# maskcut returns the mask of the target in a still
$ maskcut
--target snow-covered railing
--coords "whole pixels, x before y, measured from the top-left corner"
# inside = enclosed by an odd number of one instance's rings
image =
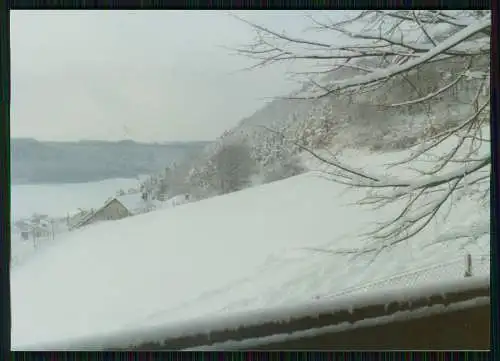
[[[414,289],[404,288],[390,292],[377,290],[361,295],[351,295],[330,300],[318,300],[298,305],[293,305],[228,314],[222,313],[208,317],[155,326],[125,330],[78,339],[63,340],[49,344],[18,345],[18,350],[138,350],[200,350],[217,349],[221,350],[238,349],[288,349],[293,348],[324,349],[345,348],[350,341],[352,349],[370,348],[441,349],[489,349],[490,295],[489,276],[475,276],[454,280],[440,281]],[[413,337],[416,329],[427,330],[417,337]],[[351,334],[362,331],[362,338]]]
[[[470,272],[470,276],[482,276],[489,275],[490,271],[490,255],[486,254],[470,256],[469,254],[465,257],[456,258],[452,260],[423,268],[416,269],[402,273],[386,278],[347,288],[339,292],[321,297],[329,299],[350,294],[362,293],[376,289],[403,288],[412,288],[419,287],[428,283],[432,283],[438,280],[442,280],[459,279],[465,277],[467,272]]]

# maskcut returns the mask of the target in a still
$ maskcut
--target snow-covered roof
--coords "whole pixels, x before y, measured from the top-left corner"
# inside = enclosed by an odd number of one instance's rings
[[[46,220],[42,219],[38,221],[35,221],[31,219],[26,219],[24,220],[19,220],[15,223],[15,227],[23,231],[25,231],[33,229],[46,229],[50,226],[50,222]]]
[[[141,346],[149,348],[203,350],[254,347],[290,339],[341,331],[351,328],[364,327],[393,322],[399,320],[418,318],[431,315],[490,304],[490,276],[481,276],[449,281],[439,281],[416,289],[401,288],[378,290],[368,294],[344,297],[331,300],[312,301],[306,304],[236,313],[231,315],[219,315],[153,327],[120,331],[114,334],[98,335],[94,337],[36,346],[37,350],[85,350],[128,349]],[[307,319],[318,319],[325,316],[332,317],[326,325],[316,321],[302,326],[299,322],[290,327],[292,320]]]
[[[142,213],[145,210],[153,207],[154,208],[159,206],[160,202],[156,200],[149,200],[145,201],[142,197],[142,193],[134,193],[115,197],[114,199],[118,201],[132,214]]]
[[[353,322],[348,321],[342,323],[310,328],[296,331],[271,334],[267,336],[255,337],[247,338],[239,340],[229,339],[223,342],[207,343],[204,345],[186,348],[182,351],[213,351],[246,350],[258,348],[264,348],[268,350],[283,348],[283,344],[288,342],[293,348],[297,348],[297,343],[316,337],[324,337],[330,334],[336,334],[334,340],[339,340],[338,333],[343,332],[348,332],[353,330],[367,327],[371,329],[372,334],[376,332],[385,332],[381,329],[375,329],[372,327],[386,325],[394,322],[409,321],[425,317],[432,317],[433,315],[464,310],[483,306],[490,306],[490,296],[481,296],[472,299],[449,304],[448,305],[438,304],[423,307],[413,310],[406,310],[377,317],[363,319]],[[317,341],[317,338],[313,343],[315,349],[324,349],[325,345],[329,350],[338,349],[339,344],[330,344],[326,345]],[[371,349],[380,347],[376,343],[370,342]],[[342,343],[341,349],[347,349],[346,344]],[[372,335],[372,340],[378,340],[378,336]],[[389,348],[389,345],[384,344],[384,348]],[[393,347],[401,348],[395,343]],[[211,335],[206,337],[210,341]],[[490,342],[486,338],[485,343]],[[433,344],[429,342],[425,345]]]
[[[27,220],[18,220],[14,222],[14,226],[19,229],[23,229],[28,227],[30,226],[30,222]]]
[[[145,201],[142,197],[142,193],[130,193],[132,194],[127,194],[110,198],[104,205],[95,211],[83,214],[79,220],[76,215],[74,217],[75,221],[73,226],[78,227],[86,223],[93,217],[95,213],[102,209],[106,207],[115,200],[119,202],[132,214],[139,214],[144,212],[144,211],[161,207],[161,202],[157,200],[151,200]]]
[[[79,227],[84,224],[88,221],[94,216],[95,212],[90,211],[90,212],[79,215],[72,217],[72,221],[71,222],[73,227]],[[107,202],[106,205],[108,204]],[[101,207],[102,208],[105,206]]]

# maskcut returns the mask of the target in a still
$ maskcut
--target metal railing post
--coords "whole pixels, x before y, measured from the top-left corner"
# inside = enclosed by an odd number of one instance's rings
[[[471,277],[472,275],[472,260],[471,255],[469,252],[466,256],[465,263],[465,270],[464,277]]]

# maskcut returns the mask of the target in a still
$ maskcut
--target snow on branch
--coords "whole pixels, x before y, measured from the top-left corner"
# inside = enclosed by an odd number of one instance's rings
[[[333,81],[329,83],[330,89],[329,93],[337,92],[350,87],[358,87],[381,80],[387,80],[392,77],[406,72],[421,65],[426,63],[434,58],[464,41],[475,34],[476,34],[487,28],[491,27],[491,21],[489,16],[470,25],[451,36],[432,49],[414,59],[408,61],[401,65],[393,65],[383,69],[379,69],[369,74],[361,75],[346,79]]]
[[[402,160],[384,165],[385,171],[398,167],[413,171],[413,177],[401,177],[359,168],[335,155],[326,156],[316,151],[318,147],[309,141],[308,134],[298,134],[288,142],[301,152],[307,153],[327,167],[322,176],[345,186],[366,190],[366,196],[357,203],[378,208],[389,206],[397,208],[394,216],[364,235],[371,240],[364,251],[375,253],[409,239],[426,229],[432,220],[438,215],[450,213],[452,206],[466,194],[484,200],[488,198],[491,156],[485,152],[489,139],[484,133],[488,131],[490,103],[488,82],[490,71],[487,59],[490,48],[491,19],[489,12],[424,10],[420,11],[366,11],[353,18],[335,23],[311,19],[317,30],[330,31],[335,35],[345,36],[350,43],[339,45],[280,34],[258,25],[247,23],[257,30],[258,42],[246,49],[240,49],[240,53],[258,60],[258,67],[281,61],[309,60],[325,62],[327,70],[301,72],[309,78],[302,90],[287,99],[315,100],[322,98],[334,108],[328,115],[329,131],[340,139],[343,135],[337,130],[349,131],[350,123],[366,116],[366,123],[380,121],[366,114],[366,109],[387,112],[389,117],[408,117],[408,124],[418,117],[425,118],[422,133],[411,134],[412,141],[404,145],[407,153]],[[260,126],[284,139],[285,134],[265,126]],[[377,103],[375,108],[365,100],[370,93]],[[343,102],[349,104],[349,109],[334,109]],[[401,115],[389,112],[401,108]],[[416,167],[422,163],[426,163],[422,170]]]
[[[245,48],[236,49],[236,52],[259,61],[250,68],[261,67],[272,63],[286,61],[293,62],[299,60],[317,62],[329,62],[329,66],[338,70],[355,59],[378,59],[385,61],[392,58],[392,64],[382,66],[366,71],[361,64],[356,64],[365,74],[330,81],[320,87],[322,92],[309,96],[293,97],[300,99],[316,99],[352,88],[360,88],[372,83],[383,81],[417,68],[423,64],[439,59],[456,56],[463,56],[467,57],[487,54],[489,50],[489,36],[468,40],[476,34],[490,31],[491,20],[489,15],[476,19],[460,22],[455,33],[441,42],[427,29],[426,25],[435,25],[440,22],[448,23],[452,22],[459,23],[458,17],[449,14],[432,11],[417,12],[413,11],[391,12],[364,11],[354,18],[329,24],[310,17],[311,21],[321,30],[334,32],[345,36],[350,40],[341,46],[339,36],[336,44],[283,34],[234,16],[256,30],[257,42]],[[366,22],[374,24],[378,21],[384,22],[384,19],[373,19],[374,13],[386,17],[394,17],[400,20],[388,31],[382,31],[382,26],[376,31],[365,29],[361,31],[349,29],[349,25]],[[430,41],[424,42],[412,35],[409,40],[404,38],[416,29]],[[409,26],[404,31],[401,24],[403,21],[413,23],[413,30]],[[399,38],[394,34],[395,28],[400,30]]]
[[[441,94],[445,92],[449,89],[456,85],[466,74],[464,71],[463,73],[459,74],[454,80],[445,86],[441,88],[422,97],[398,103],[391,104],[385,105],[383,106],[390,107],[396,107],[412,105],[424,102],[436,97]]]

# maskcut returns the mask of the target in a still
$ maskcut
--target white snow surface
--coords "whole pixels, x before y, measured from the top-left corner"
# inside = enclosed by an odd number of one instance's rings
[[[377,211],[353,205],[362,196],[361,192],[329,181],[316,172],[310,172],[299,176],[222,196],[112,222],[105,222],[70,233],[54,247],[34,256],[11,272],[12,308],[12,346],[19,351],[29,346],[62,343],[67,340],[119,333],[128,329],[155,329],[208,317],[219,319],[230,315],[310,303],[319,295],[335,294],[347,288],[417,268],[435,265],[470,253],[474,255],[489,252],[489,237],[483,236],[474,243],[445,242],[432,245],[433,240],[458,226],[463,226],[489,218],[489,211],[466,199],[461,200],[459,208],[448,217],[445,223],[435,222],[411,241],[383,252],[375,259],[323,252],[316,252],[311,249],[337,250],[357,248],[363,246],[358,235],[395,212],[389,208]],[[446,279],[461,279],[464,275],[450,273]],[[418,282],[408,287],[420,287]]]
[[[113,197],[118,190],[122,189],[126,190],[130,188],[137,187],[139,183],[139,179],[109,179],[96,182],[56,184],[18,185],[12,185],[11,190],[11,219],[15,220],[32,216],[35,213],[46,214],[53,218],[58,217],[65,217],[69,213],[74,213],[78,208],[87,209],[94,208],[96,209],[101,207],[109,197]]]
[[[166,340],[189,335],[206,334],[216,331],[235,330],[243,326],[247,327],[271,322],[280,323],[289,321],[293,318],[314,317],[323,314],[332,314],[341,310],[352,310],[372,305],[388,304],[392,302],[406,303],[421,299],[422,295],[431,295],[442,294],[445,299],[448,293],[479,288],[488,287],[490,283],[489,276],[482,276],[448,281],[436,280],[425,286],[417,289],[389,289],[363,296],[350,296],[337,299],[333,302],[329,300],[314,301],[296,305],[291,305],[244,312],[236,312],[229,315],[217,315],[193,319],[188,322],[176,322],[164,325],[120,331],[114,334],[102,334],[82,339],[51,343],[44,345],[46,350],[73,350],[77,349],[94,350],[104,349],[108,347],[117,348],[126,348],[146,342],[162,343]],[[230,340],[219,344],[214,344],[210,347],[230,346],[235,347],[247,342],[255,346],[264,342],[297,338],[312,336],[327,332],[341,331],[346,329],[386,323],[399,319],[409,319],[435,313],[471,307],[490,303],[489,297],[479,297],[470,300],[453,303],[446,306],[440,304],[407,311],[399,311],[393,314],[358,321],[354,323],[345,323],[307,330],[298,331],[288,335],[280,334],[234,342]],[[40,349],[32,346],[27,349]],[[202,348],[207,346],[198,346]]]

